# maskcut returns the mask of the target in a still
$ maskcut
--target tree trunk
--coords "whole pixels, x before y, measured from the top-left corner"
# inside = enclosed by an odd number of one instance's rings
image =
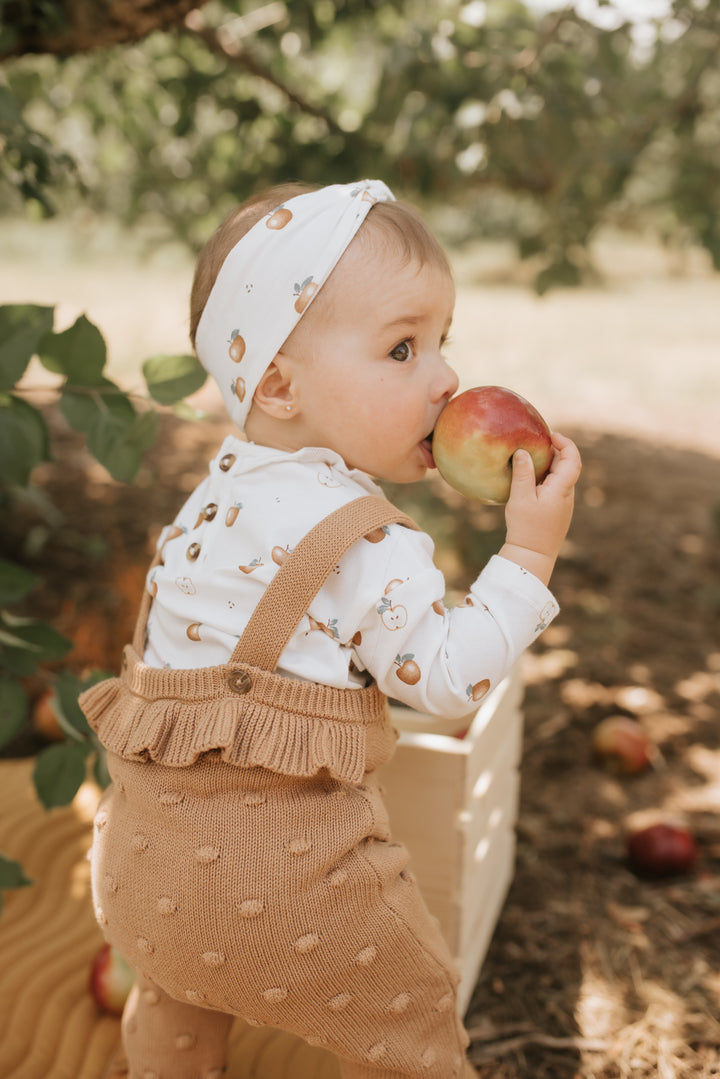
[[[50,3],[37,0],[7,0],[2,7],[2,32],[0,36],[0,58],[30,53],[75,54],[110,45],[138,41],[155,30],[166,30],[181,26],[188,11],[202,6],[205,0],[54,0]]]

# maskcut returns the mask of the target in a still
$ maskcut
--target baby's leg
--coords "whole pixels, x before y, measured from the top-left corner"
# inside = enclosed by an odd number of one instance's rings
[[[232,1016],[174,1000],[150,981],[139,977],[125,1008],[122,1023],[123,1042],[128,1064],[128,1079],[220,1079],[225,1070],[228,1037],[233,1020]]]

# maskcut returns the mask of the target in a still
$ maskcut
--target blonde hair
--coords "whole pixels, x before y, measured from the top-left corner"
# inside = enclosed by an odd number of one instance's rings
[[[197,327],[215,281],[228,254],[253,226],[269,213],[291,198],[320,189],[320,185],[297,183],[287,183],[275,186],[251,198],[229,214],[203,247],[198,258],[190,296],[190,339],[194,346]],[[407,203],[393,201],[376,203],[358,231],[357,236],[362,239],[379,236],[387,245],[399,251],[404,263],[416,260],[422,266],[427,264],[437,266],[451,276],[451,270],[444,250],[416,210]],[[323,290],[319,291],[318,299],[322,298]]]

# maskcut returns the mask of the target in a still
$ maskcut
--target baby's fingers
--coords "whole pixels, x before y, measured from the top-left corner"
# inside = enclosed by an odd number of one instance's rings
[[[535,491],[536,481],[533,461],[528,451],[519,448],[514,454],[512,460],[512,469],[511,492],[510,497],[515,499],[532,495]]]
[[[553,432],[552,441],[555,451],[548,478],[553,477],[554,482],[560,481],[568,490],[575,486],[581,473],[582,463],[578,448],[572,440],[557,432]]]

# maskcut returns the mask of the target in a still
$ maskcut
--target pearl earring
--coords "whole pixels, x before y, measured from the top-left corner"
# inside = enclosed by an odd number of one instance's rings
[[[285,409],[286,411],[290,412],[292,407],[290,404],[286,404]]]

